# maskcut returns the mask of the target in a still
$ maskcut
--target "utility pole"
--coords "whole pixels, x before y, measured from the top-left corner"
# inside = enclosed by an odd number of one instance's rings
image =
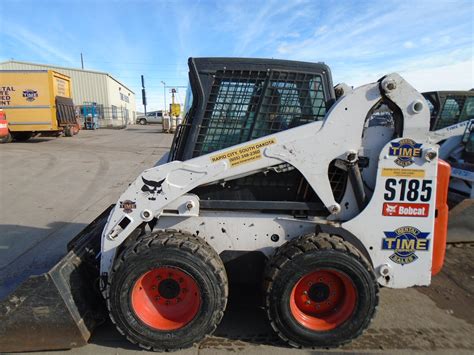
[[[147,113],[146,108],[147,102],[146,98],[146,94],[144,80],[144,76],[142,75],[141,74],[142,91],[142,102],[144,107],[144,111],[145,117]]]
[[[166,111],[166,83],[163,81],[160,82],[163,84],[164,88],[164,111],[163,113],[167,112]]]
[[[81,54],[81,68],[84,69],[83,56],[82,51]]]

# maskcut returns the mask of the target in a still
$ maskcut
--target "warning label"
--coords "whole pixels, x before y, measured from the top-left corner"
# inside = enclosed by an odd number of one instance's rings
[[[382,176],[387,177],[405,177],[424,178],[425,176],[425,172],[424,170],[416,169],[409,169],[387,168],[383,168],[382,172]]]
[[[268,146],[276,143],[276,138],[270,138],[259,142],[244,146],[237,149],[231,150],[217,155],[211,156],[211,160],[213,163],[224,159],[228,159],[232,167],[251,162],[256,160],[261,159],[261,149]]]

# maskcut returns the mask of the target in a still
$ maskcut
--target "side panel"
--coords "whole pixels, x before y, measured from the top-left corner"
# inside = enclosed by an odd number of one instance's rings
[[[56,130],[57,128],[54,112],[50,99],[50,85],[48,71],[0,71],[0,107],[5,111],[9,125],[10,131],[43,131]]]
[[[379,283],[385,286],[395,288],[402,288],[417,285],[430,285],[435,233],[437,170],[438,159],[429,160],[429,154],[438,153],[438,146],[419,141],[408,139],[397,139],[388,143],[381,152],[378,165],[376,186],[371,200],[364,210],[355,218],[341,225],[360,239],[366,247],[372,259],[378,278]]]

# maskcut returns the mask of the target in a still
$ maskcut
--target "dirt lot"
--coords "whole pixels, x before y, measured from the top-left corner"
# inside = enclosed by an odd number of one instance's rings
[[[13,289],[28,275],[45,271],[64,254],[66,242],[110,204],[114,202],[127,185],[144,168],[152,166],[169,147],[172,136],[158,133],[161,127],[146,126],[120,130],[81,131],[77,137],[53,139],[34,139],[29,142],[0,145],[0,300]],[[330,352],[393,352],[434,351],[450,353],[473,353],[474,346],[474,244],[449,245],[445,266],[429,288],[413,288],[404,290],[382,289],[380,306],[372,324],[364,335],[352,343]],[[229,305],[222,323],[213,335],[194,348],[179,352],[215,354],[225,350],[249,353],[302,354],[310,351],[287,348],[273,333],[255,296],[256,290],[250,286],[231,287]],[[63,352],[56,351],[51,354],[111,354],[136,352],[140,350],[122,338],[109,322],[95,332],[88,346]]]

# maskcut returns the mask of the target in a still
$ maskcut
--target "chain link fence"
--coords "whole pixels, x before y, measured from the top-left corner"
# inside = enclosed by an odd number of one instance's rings
[[[127,109],[114,106],[109,107],[105,107],[102,105],[81,105],[77,107],[77,111],[81,120],[83,127],[84,125],[85,119],[89,114],[93,117],[97,117],[98,128],[106,128],[119,129],[124,128],[128,125],[134,123],[135,119],[136,113]]]

